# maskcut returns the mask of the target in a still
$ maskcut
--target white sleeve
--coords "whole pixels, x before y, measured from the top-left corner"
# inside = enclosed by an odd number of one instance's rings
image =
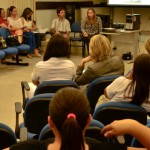
[[[119,85],[120,87],[120,85],[125,78],[126,77],[121,76],[123,77],[119,77],[112,82],[111,84],[106,87],[106,91],[107,95],[110,99],[116,94],[118,87]]]
[[[31,75],[31,79],[34,81],[39,81],[39,77],[38,72],[39,68],[38,70],[38,64],[36,64]]]

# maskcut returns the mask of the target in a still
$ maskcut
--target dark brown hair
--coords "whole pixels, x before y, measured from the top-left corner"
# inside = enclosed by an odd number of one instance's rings
[[[133,68],[133,77],[132,81],[127,87],[125,91],[126,94],[128,90],[128,95],[129,97],[129,93],[133,92],[132,97],[132,101],[130,102],[138,105],[140,105],[144,102],[148,102],[149,95],[150,89],[150,56],[147,54],[142,54],[138,56],[135,60]]]
[[[65,12],[65,8],[64,7],[60,7],[58,8],[57,9],[57,15],[59,16],[60,11],[64,10]]]
[[[8,18],[11,14],[11,13],[13,10],[13,9],[17,8],[14,6],[10,6],[7,10],[7,14]]]
[[[2,10],[5,10],[2,8],[0,8],[0,18],[1,16]]]
[[[79,90],[74,88],[64,88],[60,90],[59,90],[54,96],[51,101],[49,109],[50,116],[54,123],[61,136],[61,141],[62,139],[60,150],[84,150],[84,143],[82,131],[86,126],[88,118],[89,118],[90,108],[88,100],[84,94]],[[70,112],[71,113],[75,114],[76,118],[75,120],[73,117],[67,118],[67,116]]]
[[[58,34],[53,35],[50,39],[47,46],[43,59],[45,61],[46,61],[52,57],[58,57],[56,58],[61,57],[67,57],[69,49],[68,43],[64,37],[62,36],[64,35],[62,35],[58,33]]]
[[[28,8],[25,8],[22,14],[22,16],[26,21],[27,19],[31,20],[31,16],[30,18],[27,18],[27,15],[31,14],[29,13],[33,13],[33,12],[30,8],[26,7]]]

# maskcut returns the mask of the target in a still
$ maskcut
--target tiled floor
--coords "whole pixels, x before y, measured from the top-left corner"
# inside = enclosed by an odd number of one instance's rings
[[[27,58],[24,56],[23,55],[23,60],[24,62],[28,62],[31,64],[28,66],[8,66],[0,64],[0,107],[0,122],[4,123],[8,125],[14,130],[15,124],[15,107],[14,103],[17,101],[22,101],[22,97],[21,88],[20,82],[25,80],[26,81],[31,82],[31,80],[30,76],[34,66],[38,61],[42,60],[42,56],[41,58],[34,57],[36,58],[31,59]],[[81,60],[82,59],[81,54],[81,49],[75,49],[77,50],[72,50],[72,54],[70,59],[77,65]],[[139,46],[140,46],[140,53],[145,53],[144,45],[145,39],[148,37],[146,36],[142,36],[141,39]],[[125,60],[125,73],[129,70],[131,69],[133,64],[128,64]],[[20,115],[20,120],[22,120],[22,115]]]

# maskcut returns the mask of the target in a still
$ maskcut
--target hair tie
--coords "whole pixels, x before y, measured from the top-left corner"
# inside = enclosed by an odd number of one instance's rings
[[[67,119],[70,119],[68,118],[73,117],[76,121],[76,115],[74,113],[70,113],[67,115]]]

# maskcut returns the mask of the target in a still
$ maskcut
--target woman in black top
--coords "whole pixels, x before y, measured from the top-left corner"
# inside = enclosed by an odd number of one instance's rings
[[[124,145],[116,143],[117,144],[111,143],[101,143],[95,140],[91,139],[86,139],[85,141],[84,134],[86,129],[89,125],[91,120],[90,109],[89,103],[86,97],[80,90],[73,88],[63,88],[56,93],[50,102],[49,111],[50,116],[48,118],[48,122],[53,130],[55,137],[53,141],[49,139],[43,142],[33,141],[28,141],[20,143],[9,148],[11,150],[19,150],[17,149],[26,150],[77,150],[127,150],[127,147]],[[102,131],[106,134],[106,130]],[[131,150],[131,148],[128,148],[128,150]]]

